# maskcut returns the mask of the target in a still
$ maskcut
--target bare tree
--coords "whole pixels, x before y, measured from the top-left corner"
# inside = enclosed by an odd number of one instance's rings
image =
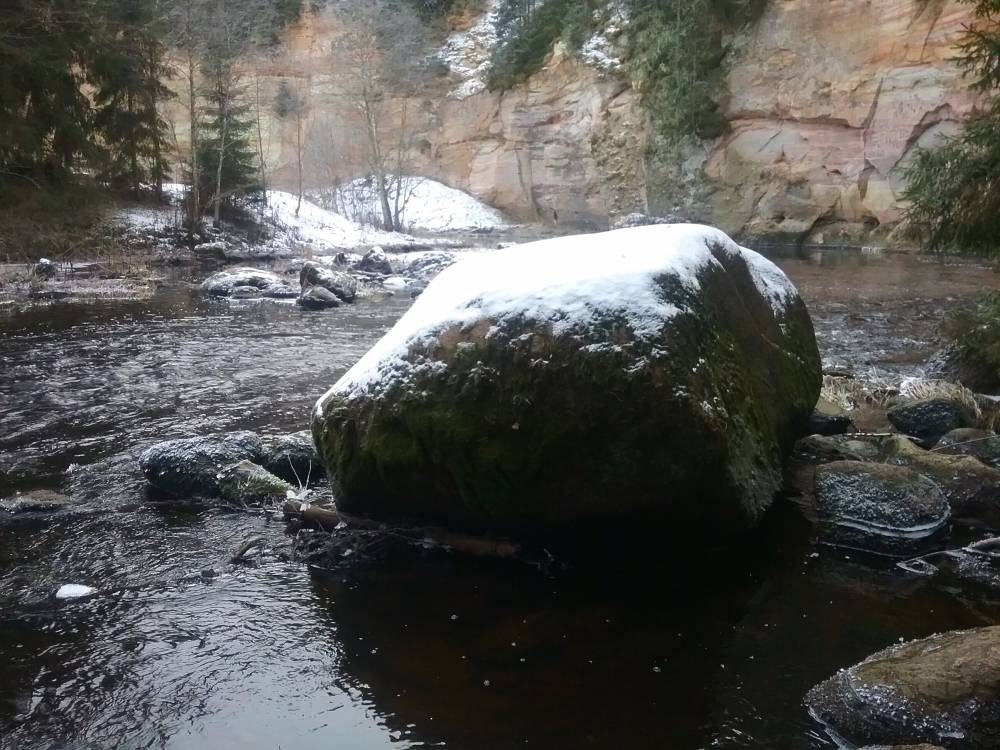
[[[187,202],[188,243],[193,249],[195,232],[200,222],[202,204],[199,193],[200,177],[199,153],[200,141],[200,111],[198,101],[200,80],[199,63],[204,50],[204,30],[206,18],[203,0],[177,0],[173,7],[171,22],[173,32],[171,41],[178,51],[184,87],[184,104],[187,111],[189,128],[188,169],[191,176]]]
[[[426,30],[411,6],[384,0],[342,0],[336,4],[337,11],[348,25],[348,29],[334,44],[332,50],[333,64],[339,95],[358,111],[362,120],[368,145],[370,167],[383,227],[392,230],[400,229],[400,201],[410,145],[407,96],[427,73],[425,38]],[[397,137],[391,140],[394,130]]]
[[[281,82],[274,104],[274,111],[278,118],[284,120],[291,120],[295,130],[295,139],[297,170],[297,202],[295,214],[299,214],[303,197],[304,124],[309,108],[309,80],[302,78],[297,78],[293,84],[286,80]]]

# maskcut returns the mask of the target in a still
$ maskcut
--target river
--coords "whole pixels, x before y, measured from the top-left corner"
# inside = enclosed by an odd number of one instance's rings
[[[49,305],[0,315],[0,496],[32,488],[64,489],[83,501],[78,510],[52,522],[10,521],[0,525],[0,748],[449,748],[483,750],[514,748],[827,748],[834,744],[800,705],[808,687],[891,642],[999,620],[1000,607],[908,577],[887,561],[818,545],[798,504],[780,501],[748,548],[723,559],[709,554],[663,571],[631,568],[557,573],[426,552],[328,574],[268,554],[259,566],[228,569],[223,563],[244,538],[257,533],[276,551],[289,544],[283,519],[194,508],[161,508],[146,504],[134,460],[136,450],[154,440],[237,429],[302,430],[313,402],[406,310],[410,300],[366,301],[328,313],[309,313],[284,303],[202,301],[181,284],[169,284],[150,301]],[[936,347],[936,326],[945,310],[1000,280],[989,269],[918,258],[815,248],[776,255],[811,307],[826,364],[894,378],[920,373]],[[96,586],[97,596],[63,603],[51,595],[64,582]]]

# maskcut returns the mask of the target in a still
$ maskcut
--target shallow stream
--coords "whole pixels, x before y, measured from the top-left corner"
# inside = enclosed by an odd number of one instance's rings
[[[0,496],[31,488],[62,489],[83,500],[80,510],[53,522],[0,524],[0,748],[319,748],[446,747],[471,750],[617,748],[825,748],[834,744],[801,706],[802,695],[816,682],[894,641],[1000,620],[1000,606],[912,578],[885,561],[814,544],[811,526],[795,503],[780,502],[748,550],[720,560],[708,554],[670,567],[558,573],[428,554],[327,575],[269,555],[260,566],[226,571],[224,562],[245,537],[259,533],[273,549],[289,543],[282,519],[197,509],[160,509],[146,504],[133,460],[136,450],[154,440],[237,429],[302,430],[313,402],[406,310],[410,300],[369,301],[328,313],[308,313],[284,303],[222,303],[200,300],[182,286],[169,286],[150,301],[51,305],[0,316]],[[893,378],[918,373],[936,346],[936,326],[945,310],[1000,280],[989,269],[895,256],[815,249],[777,255],[812,309],[826,363]],[[92,598],[60,603],[51,594],[64,582],[97,587]]]

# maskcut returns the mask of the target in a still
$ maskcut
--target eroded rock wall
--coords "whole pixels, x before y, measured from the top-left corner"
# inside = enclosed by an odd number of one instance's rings
[[[758,233],[825,238],[890,227],[899,217],[903,172],[915,148],[954,130],[975,101],[953,58],[965,23],[970,22],[970,6],[951,0],[770,0],[767,12],[755,27],[735,42],[726,109],[732,131],[713,145],[704,167],[707,176],[721,188],[713,197],[712,210],[722,225]]]
[[[732,126],[726,136],[705,145],[690,167],[703,173],[709,190],[699,215],[730,231],[835,241],[888,232],[899,217],[903,172],[915,148],[953,131],[975,101],[953,58],[965,23],[971,20],[969,6],[954,0],[770,0],[763,18],[733,40],[723,108]],[[597,68],[558,47],[542,70],[524,84],[502,94],[444,72],[422,89],[419,97],[394,100],[386,104],[382,127],[387,142],[395,142],[404,107],[408,131],[406,168],[466,191],[508,213],[515,220],[598,227],[617,215],[658,205],[646,168],[646,148],[650,125],[639,98],[622,74]],[[287,32],[283,53],[263,66],[263,99],[270,102],[282,82],[310,92],[305,128],[305,184],[320,187],[369,173],[368,147],[358,109],[340,90],[328,50],[348,19],[313,14]],[[295,126],[266,110],[264,127],[274,185],[290,187],[296,183]],[[469,45],[468,70],[487,59],[489,34]],[[453,18],[457,31],[475,27],[477,17]]]

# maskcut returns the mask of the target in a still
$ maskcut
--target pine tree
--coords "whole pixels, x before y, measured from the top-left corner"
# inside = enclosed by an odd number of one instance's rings
[[[155,183],[159,195],[164,177],[169,168],[164,152],[167,128],[158,106],[172,95],[163,82],[171,72],[165,62],[166,48],[162,40],[163,28],[157,0],[104,0],[106,32],[100,51],[89,69],[89,78],[94,88],[94,125],[102,143],[105,155],[101,176],[114,187],[127,187],[136,195],[142,183],[148,180]]]
[[[212,206],[214,225],[219,226],[222,204],[232,204],[236,198],[259,193],[261,189],[257,178],[256,155],[252,141],[254,125],[240,66],[240,59],[248,50],[259,27],[252,8],[235,0],[216,0],[213,5],[211,19],[213,25],[206,40],[201,68],[206,84],[201,96],[206,103],[199,146],[200,194],[207,197],[206,208]]]

